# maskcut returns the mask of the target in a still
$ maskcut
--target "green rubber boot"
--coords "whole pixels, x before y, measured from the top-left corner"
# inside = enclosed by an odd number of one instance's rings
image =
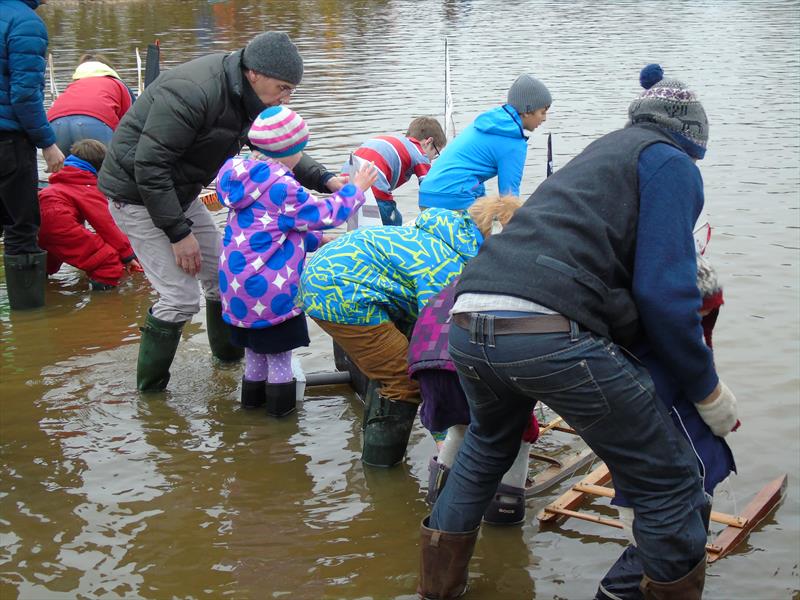
[[[46,252],[15,255],[4,254],[5,277],[10,309],[15,310],[33,309],[43,307],[45,303],[45,287],[47,278],[46,269]]]
[[[230,339],[230,335],[227,324],[222,320],[222,305],[220,300],[215,300],[206,298],[206,325],[210,348],[214,357],[223,362],[233,362],[241,360],[244,355],[244,349],[233,344]]]
[[[405,401],[391,401],[379,395],[377,382],[371,381],[367,390],[363,430],[364,437],[362,453],[362,462],[368,465],[380,467],[391,467],[401,462],[404,456],[418,407],[417,403]]]
[[[174,358],[181,335],[184,322],[173,323],[157,319],[148,311],[144,325],[140,328],[141,336],[137,366],[137,390],[144,392],[159,392],[165,389],[170,378],[169,369]]]

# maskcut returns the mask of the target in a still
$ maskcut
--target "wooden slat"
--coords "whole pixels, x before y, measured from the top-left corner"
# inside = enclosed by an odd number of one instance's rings
[[[559,425],[552,428],[556,431],[567,433],[575,435],[578,435],[576,431],[572,428],[568,426],[563,426]]]
[[[625,528],[621,521],[613,519],[604,518],[578,511],[546,507],[544,511],[554,514],[558,516],[576,518],[585,521],[621,529]],[[723,548],[713,543],[706,544],[706,551],[709,557],[708,562],[713,562],[710,557],[723,551]]]
[[[601,497],[613,498],[615,494],[615,489],[604,486],[592,485],[580,482],[573,486],[573,490]],[[715,511],[711,511],[711,521],[730,526],[739,528],[743,528],[747,526],[748,522],[746,518]]]
[[[613,519],[607,519],[590,514],[568,509],[560,508],[549,505],[543,509],[543,512],[557,516],[570,517],[586,521],[609,526],[616,528],[623,529],[624,527],[620,521]],[[540,515],[539,520],[543,520]]]
[[[549,509],[556,509],[573,510],[581,505],[586,498],[586,493],[571,489],[540,512],[538,518],[540,522],[557,522],[564,515]],[[602,485],[611,480],[611,476],[606,465],[602,464],[586,476],[580,483],[591,485]]]
[[[563,421],[562,417],[557,417],[549,422],[541,426],[539,430],[539,436],[555,428],[560,425]]]

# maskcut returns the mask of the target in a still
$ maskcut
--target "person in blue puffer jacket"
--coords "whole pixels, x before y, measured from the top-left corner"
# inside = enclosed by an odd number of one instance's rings
[[[497,176],[498,194],[519,196],[519,189],[527,153],[527,138],[525,131],[532,131],[544,122],[552,101],[550,92],[542,82],[527,74],[518,77],[508,91],[506,104],[494,108],[478,116],[472,124],[447,145],[420,185],[419,196],[419,208],[444,208],[454,210],[467,209],[478,198],[486,195],[484,182]]]
[[[46,118],[43,95],[46,51],[48,44],[48,34],[45,24],[35,12],[36,8],[47,0],[0,0],[0,126],[0,202],[4,243],[4,259],[7,290],[11,309],[37,308],[44,304],[45,269],[46,255],[38,245],[37,239],[40,217],[37,194],[38,168],[36,149],[42,148],[48,172],[56,172],[63,166],[64,156],[55,143],[55,135]]]

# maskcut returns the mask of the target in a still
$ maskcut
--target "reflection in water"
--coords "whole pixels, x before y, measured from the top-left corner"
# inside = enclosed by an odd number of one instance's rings
[[[740,399],[743,428],[731,437],[741,475],[730,485],[736,496],[722,510],[736,512],[768,480],[783,471],[800,473],[798,438],[798,280],[800,157],[800,17],[795,4],[740,0],[678,1],[666,13],[662,3],[643,0],[612,3],[509,0],[501,6],[488,0],[399,2],[395,0],[301,0],[279,3],[250,0],[161,2],[52,0],[39,10],[48,25],[58,87],[64,90],[80,53],[95,49],[109,56],[128,85],[136,86],[135,49],[160,39],[163,69],[208,52],[236,50],[262,29],[287,30],[301,47],[307,73],[291,104],[311,126],[310,154],[334,167],[368,136],[404,131],[413,116],[444,113],[443,35],[449,36],[458,131],[480,112],[501,101],[518,72],[530,71],[547,83],[555,99],[546,124],[531,137],[523,185],[526,195],[545,177],[545,134],[553,133],[556,169],[596,137],[623,124],[641,66],[656,60],[697,89],[712,122],[709,154],[700,164],[706,184],[706,216],[715,229],[709,251],[725,285],[726,303],[714,337],[720,371]],[[142,397],[133,391],[139,323],[153,299],[146,281],[137,276],[109,294],[92,294],[83,274],[66,267],[49,282],[45,310],[9,315],[4,284],[0,285],[0,598],[64,597],[412,598],[417,572],[417,540],[432,441],[420,428],[414,431],[406,463],[387,471],[360,465],[361,405],[342,387],[312,391],[295,416],[279,421],[238,409],[239,367],[220,367],[210,358],[201,314],[186,327],[167,393]],[[484,530],[476,548],[469,599],[581,598],[591,596],[602,573],[619,553],[623,539],[591,524],[570,524],[569,529],[539,531],[534,514],[564,487],[530,500],[524,528]],[[797,591],[799,485],[792,479],[789,500],[736,554],[712,566],[706,588],[711,598],[789,597]],[[299,352],[307,371],[326,370],[332,363],[330,341],[312,326],[312,346]],[[416,183],[397,191],[402,214],[416,213]]]

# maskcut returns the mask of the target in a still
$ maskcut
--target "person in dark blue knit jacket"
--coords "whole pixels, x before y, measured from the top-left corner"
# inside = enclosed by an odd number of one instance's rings
[[[539,186],[500,234],[489,238],[464,271],[457,287],[449,338],[451,354],[470,405],[471,423],[445,486],[421,528],[421,573],[418,591],[422,597],[453,598],[463,593],[481,518],[505,472],[513,462],[533,404],[543,402],[565,419],[609,467],[616,488],[634,508],[633,533],[643,573],[639,587],[644,599],[701,599],[705,576],[705,550],[708,501],[692,447],[674,425],[646,367],[629,350],[645,342],[672,377],[679,393],[691,402],[715,436],[725,436],[736,424],[736,398],[718,377],[711,352],[703,340],[693,227],[704,205],[703,182],[695,161],[704,157],[708,136],[708,118],[696,95],[678,80],[664,78],[660,66],[648,65],[639,76],[645,90],[630,104],[628,126],[599,138]]]

